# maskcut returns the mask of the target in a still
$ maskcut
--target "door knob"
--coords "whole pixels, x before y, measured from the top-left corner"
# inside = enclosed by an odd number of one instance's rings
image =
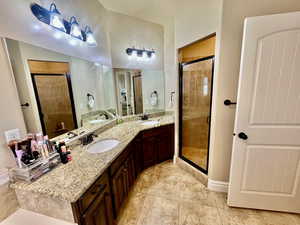
[[[245,140],[249,139],[248,138],[248,137],[244,132],[240,132],[238,135],[239,138]]]

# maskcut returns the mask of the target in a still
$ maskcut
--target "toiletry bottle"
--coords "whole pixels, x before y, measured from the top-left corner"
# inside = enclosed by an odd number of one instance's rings
[[[34,160],[34,157],[32,153],[31,142],[34,138],[34,135],[32,133],[28,133],[27,136],[27,152],[31,158],[31,160]]]
[[[49,140],[48,135],[45,135],[44,138],[45,143],[47,146],[48,154],[51,154],[53,152],[53,148],[51,142]]]
[[[38,150],[40,149],[38,149],[38,145],[36,141],[37,140],[32,139],[31,142],[31,148],[32,154],[35,160],[39,158],[40,154]]]
[[[48,143],[49,145],[48,141],[49,142],[47,134],[45,137],[44,135],[43,142],[43,150],[46,158],[49,158],[49,146]]]
[[[63,164],[69,163],[67,162],[69,161],[67,156],[68,155],[66,146],[64,145],[62,146],[61,147],[61,160]]]
[[[16,151],[15,153],[16,148],[15,150],[16,144],[17,142],[14,140],[13,140],[9,142],[8,145],[8,146],[12,152],[15,158],[17,158]]]
[[[18,150],[22,150],[23,152],[21,160],[25,165],[29,165],[32,161],[32,157],[29,150],[28,149],[28,140],[26,140],[28,139],[24,140],[18,143]]]
[[[41,133],[37,133],[36,136],[36,141],[39,142],[43,141],[44,139],[43,138],[43,134]]]
[[[38,152],[39,152],[42,158],[42,159],[46,159],[47,158],[46,155],[44,148],[44,144],[43,141],[38,141],[37,144],[38,148]]]
[[[65,142],[59,142],[56,146],[57,152],[59,153],[61,161],[64,164],[66,164],[68,161],[66,154],[66,147]]]
[[[16,143],[15,146],[17,158],[17,163],[19,168],[23,168],[21,158],[22,160],[23,150],[19,149],[18,143]]]
[[[42,146],[44,155],[45,158],[49,158],[49,154],[48,147],[45,141],[44,141]]]

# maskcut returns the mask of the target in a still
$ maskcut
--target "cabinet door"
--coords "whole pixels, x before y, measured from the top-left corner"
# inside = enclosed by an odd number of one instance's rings
[[[171,140],[172,142],[170,135],[167,133],[163,134],[161,134],[158,138],[158,163],[163,162],[163,161],[168,160],[172,158],[172,153]]]
[[[152,136],[148,137],[144,137],[143,140],[143,169],[145,169],[156,164],[157,160],[157,155],[158,141],[157,136]]]
[[[130,189],[133,185],[135,181],[136,176],[135,163],[134,158],[134,154],[132,153],[129,157],[127,161],[127,169],[128,177],[129,191]]]
[[[134,158],[134,154],[130,154],[127,159],[124,163],[124,167],[123,171],[124,179],[125,179],[124,186],[125,195],[127,196],[129,193],[131,188],[135,181],[135,171]]]
[[[135,174],[136,179],[141,172],[142,172],[143,162],[142,145],[142,140],[140,138],[136,138],[133,143],[134,155]]]
[[[124,166],[121,166],[112,178],[112,187],[114,199],[115,215],[116,216],[120,209],[124,200],[125,200],[127,191],[126,188],[127,184],[126,177],[124,174],[124,170],[125,170]]]
[[[97,198],[88,209],[84,215],[82,216],[83,224],[86,225],[112,225],[114,224],[112,211],[112,207],[111,196],[109,191],[107,187]]]
[[[173,158],[174,152],[174,146],[175,148],[174,141],[174,126],[170,125],[158,136],[158,163],[168,160]]]

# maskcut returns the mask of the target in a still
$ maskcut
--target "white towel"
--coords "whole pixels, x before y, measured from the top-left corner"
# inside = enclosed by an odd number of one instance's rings
[[[150,98],[150,103],[152,106],[156,106],[158,103],[158,96],[156,94],[152,94],[152,96]]]

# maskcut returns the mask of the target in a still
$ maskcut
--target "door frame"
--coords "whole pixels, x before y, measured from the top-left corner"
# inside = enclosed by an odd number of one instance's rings
[[[136,96],[135,83],[135,81],[136,83],[135,78],[141,77],[139,78],[142,78],[142,75],[140,74],[138,75],[136,75],[132,76],[133,86],[134,101],[134,114],[136,114]],[[143,104],[142,107],[143,109]]]
[[[78,127],[77,119],[74,101],[72,86],[71,79],[71,75],[67,73],[65,74],[56,74],[38,73],[31,73],[31,77],[36,100],[37,104],[38,111],[43,134],[46,135],[46,127],[43,118],[42,110],[40,101],[37,88],[36,83],[34,78],[37,76],[65,76],[67,79],[67,81],[69,92],[71,106],[73,118],[75,129],[79,128]]]
[[[206,174],[208,174],[209,162],[210,144],[210,140],[211,120],[212,100],[213,94],[213,89],[214,71],[215,57],[216,56],[213,55],[187,62],[183,63],[179,63],[179,104],[178,108],[179,114],[179,158],[180,158],[197,169]],[[183,66],[203,61],[211,59],[212,59],[212,67],[211,82],[211,86],[210,107],[210,114],[208,118],[209,118],[208,137],[208,149],[207,160],[207,164],[205,169],[199,166],[190,160],[183,156],[182,151],[183,144],[182,140],[183,136],[182,132],[183,122],[182,104],[183,104],[182,100],[183,94]]]

